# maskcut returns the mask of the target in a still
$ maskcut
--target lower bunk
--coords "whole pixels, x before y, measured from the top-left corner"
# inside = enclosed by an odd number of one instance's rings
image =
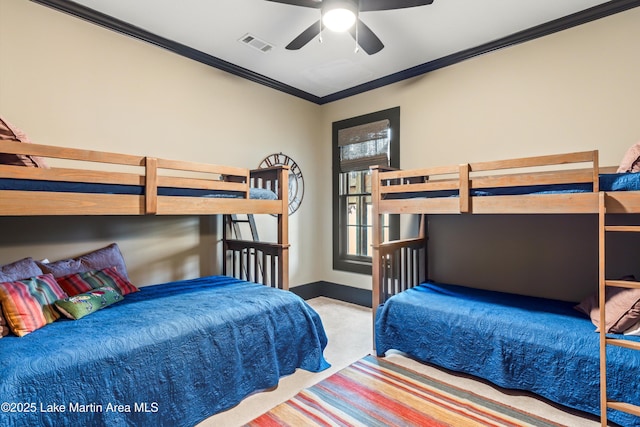
[[[428,282],[392,296],[377,309],[375,324],[375,343],[377,354],[382,357],[390,349],[398,350],[418,360],[486,379],[501,387],[531,391],[554,402],[595,415],[600,415],[599,360],[599,336],[589,318],[575,310],[573,303]],[[609,398],[625,402],[640,403],[640,388],[636,387],[640,371],[640,354],[621,347],[607,348],[607,373]],[[640,417],[609,409],[609,420],[624,426],[640,426]],[[640,337],[624,337],[639,342]]]
[[[224,276],[213,276],[145,287],[124,297],[121,301],[77,320],[61,319],[22,337],[6,336],[0,340],[0,402],[6,402],[0,412],[0,426],[114,425],[192,426],[210,416],[234,406],[251,393],[276,386],[281,376],[292,374],[298,367],[315,373],[329,367],[323,356],[327,338],[319,315],[299,297],[290,292]]]

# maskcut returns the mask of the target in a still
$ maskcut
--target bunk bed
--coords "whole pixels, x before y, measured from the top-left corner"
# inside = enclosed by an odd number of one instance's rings
[[[225,233],[223,243],[225,258],[223,273],[235,275],[239,278],[271,285],[284,289],[288,289],[288,168],[281,166],[251,170],[243,168],[71,148],[33,144],[0,140],[0,153],[34,157],[60,163],[62,167],[28,167],[0,164],[0,216],[95,215],[203,215],[270,214],[277,217],[277,241],[273,243],[231,239],[229,234]]]
[[[328,368],[322,353],[328,341],[318,314],[299,297],[288,291],[288,220],[287,167],[278,167],[256,170],[16,142],[0,141],[0,153],[43,157],[58,167],[31,167],[0,165],[0,216],[95,215],[195,215],[270,214],[277,217],[277,243],[234,240],[224,235],[225,271],[237,277],[213,276],[137,288],[128,281],[125,261],[116,244],[70,260],[42,263],[28,258],[0,268],[0,328],[4,332],[9,316],[27,315],[14,307],[28,300],[39,310],[96,301],[98,305],[78,315],[75,311],[54,310],[42,325],[0,338],[0,401],[5,405],[0,412],[0,424],[8,426],[52,425],[193,425],[218,412],[231,408],[251,393],[275,387],[281,377],[299,368],[315,372]],[[88,291],[75,296],[55,286],[62,283],[89,285]],[[126,287],[94,286],[93,276],[104,275],[107,271],[115,284],[126,283]],[[28,289],[31,295],[11,294],[11,289]],[[52,292],[57,302],[49,301]]]
[[[640,289],[640,283],[626,280],[608,280],[605,270],[605,236],[610,232],[637,232],[639,227],[606,225],[610,214],[640,213],[640,173],[614,173],[614,168],[599,168],[598,151],[590,151],[410,170],[393,170],[378,168],[372,169],[373,237],[372,305],[374,309],[374,344],[377,354],[382,356],[390,349],[399,350],[421,361],[484,378],[502,387],[531,391],[560,404],[600,416],[604,426],[608,419],[626,426],[640,425],[640,392],[636,386],[637,376],[640,371],[640,350],[640,339],[601,329],[599,334],[594,334],[594,324],[607,325],[604,318],[609,315],[604,290],[619,288]],[[427,260],[427,214],[597,214],[599,243],[599,286],[598,307],[591,319],[574,309],[575,303],[523,296],[430,281]],[[416,214],[421,216],[418,237],[386,242],[382,241],[381,216],[387,214]]]

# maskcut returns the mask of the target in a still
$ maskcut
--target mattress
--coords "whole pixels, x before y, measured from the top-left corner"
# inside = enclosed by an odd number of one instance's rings
[[[144,195],[144,186],[135,185],[90,183],[21,179],[6,178],[0,178],[0,190],[40,191],[49,192],[97,193],[104,194],[119,194]],[[208,197],[220,198],[244,198],[243,192],[166,187],[158,187],[158,196],[165,196]],[[266,189],[258,188],[250,188],[250,199],[276,200],[277,196],[274,192]]]
[[[392,297],[378,309],[375,324],[376,352],[381,356],[390,349],[402,351],[421,361],[484,378],[502,387],[530,391],[560,404],[599,416],[599,336],[590,320],[573,308],[574,303],[433,283],[426,283]],[[608,390],[609,398],[635,403],[640,402],[640,390],[637,386],[637,379],[640,372],[640,352],[611,346],[607,349],[608,361]],[[640,426],[640,418],[622,412],[610,410],[609,419],[625,426]],[[640,342],[640,337],[628,338]]]
[[[0,339],[0,401],[5,405],[0,412],[0,426],[46,426],[79,425],[192,426],[211,415],[234,406],[250,393],[276,386],[280,377],[291,374],[298,368],[316,373],[329,367],[322,354],[327,340],[320,318],[314,310],[293,293],[223,276],[222,275],[144,287],[138,292],[126,295],[124,300],[76,321],[61,319],[24,337],[8,336]]]

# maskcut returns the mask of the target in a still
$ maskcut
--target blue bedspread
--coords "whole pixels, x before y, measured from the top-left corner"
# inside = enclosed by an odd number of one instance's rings
[[[0,411],[0,426],[192,426],[207,417],[235,405],[251,392],[276,386],[281,376],[291,374],[298,368],[316,372],[329,367],[322,354],[327,340],[320,318],[314,310],[293,293],[222,276],[215,276],[140,288],[140,292],[127,295],[123,301],[76,321],[61,319],[22,338],[11,336],[0,339],[0,401],[12,404]]]
[[[502,387],[527,390],[569,407],[599,415],[599,336],[588,318],[575,310],[572,303],[475,289],[458,286],[427,283],[394,296],[378,309],[375,325],[376,351],[381,356],[390,349],[400,350],[421,361],[484,378]],[[640,388],[637,383],[640,376],[640,353],[623,348],[608,346],[608,397],[636,404],[640,403]],[[624,413],[610,410],[610,419],[624,426],[640,426],[640,418]]]

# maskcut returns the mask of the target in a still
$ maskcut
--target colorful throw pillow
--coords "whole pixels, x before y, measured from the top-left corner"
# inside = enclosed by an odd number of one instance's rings
[[[607,287],[605,294],[606,301],[605,305],[606,333],[622,333],[640,320],[640,289],[612,287]],[[584,300],[579,304],[575,308],[589,316],[592,322],[599,331],[600,318],[599,315],[599,304],[598,295],[594,294]]]
[[[39,276],[44,273],[33,259],[29,257],[30,258],[25,258],[6,265],[0,266],[0,282],[5,282],[19,280]]]
[[[48,167],[42,158],[36,156],[5,153],[0,153],[0,164],[20,166],[35,167],[47,168]],[[31,142],[24,132],[9,123],[0,116],[0,140],[4,140],[28,143],[32,143]]]
[[[115,289],[109,286],[105,286],[80,294],[62,299],[55,302],[56,307],[68,318],[76,320],[97,311],[123,299],[123,296]]]
[[[105,247],[71,259],[67,259],[48,263],[37,263],[44,273],[52,273],[56,278],[72,274],[96,270],[101,270],[110,267],[115,266],[120,274],[129,280],[124,259],[117,244],[113,243]]]
[[[118,290],[123,296],[139,290],[118,272],[115,266],[109,268],[78,273],[56,278],[59,285],[69,296],[73,296],[88,292],[94,289],[108,286]]]
[[[57,320],[60,316],[53,306],[55,301],[67,297],[66,293],[61,289],[52,275],[48,274],[40,276],[11,282],[0,283],[0,302],[5,319],[10,330],[15,334],[21,337]]]

